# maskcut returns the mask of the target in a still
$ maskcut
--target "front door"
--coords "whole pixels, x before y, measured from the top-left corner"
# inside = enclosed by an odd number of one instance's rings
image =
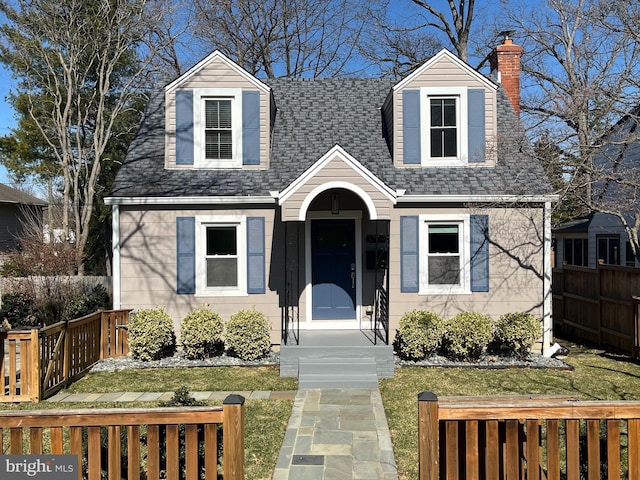
[[[319,219],[311,221],[311,262],[312,284],[312,320],[334,320],[341,319],[356,320],[356,276],[355,219]]]

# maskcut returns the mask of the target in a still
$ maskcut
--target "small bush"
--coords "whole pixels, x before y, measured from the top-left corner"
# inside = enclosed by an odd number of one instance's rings
[[[535,341],[540,337],[541,331],[541,326],[540,322],[534,315],[524,312],[506,313],[500,317],[496,325],[493,343],[496,348],[508,355],[523,360],[527,358]]]
[[[395,350],[401,358],[409,360],[421,360],[434,353],[440,348],[444,325],[444,320],[435,313],[423,310],[416,310],[407,313],[400,319],[399,326],[394,343]]]
[[[225,343],[230,355],[236,356],[244,360],[254,360],[266,356],[270,350],[270,324],[265,315],[255,310],[243,310],[233,314],[226,324]]]
[[[445,355],[450,358],[456,360],[471,360],[478,359],[491,340],[493,332],[493,322],[489,316],[478,313],[470,312],[461,312],[446,322],[442,348]]]
[[[128,327],[129,335],[129,345],[133,358],[137,360],[149,361],[171,356],[175,353],[176,345],[176,340],[171,317],[161,308],[154,309],[145,309],[132,313]]]
[[[190,359],[202,359],[220,353],[223,348],[222,334],[223,332],[223,319],[216,313],[204,307],[188,313],[181,322],[181,342],[186,357]]]
[[[186,386],[182,386],[175,390],[173,397],[167,401],[160,401],[158,404],[159,407],[174,407],[205,406],[206,404],[205,402],[196,400],[190,393]]]
[[[62,316],[62,320],[72,320],[95,312],[101,309],[109,309],[111,306],[111,299],[105,287],[101,285],[97,285],[88,291],[80,291],[73,295],[65,301]]]
[[[35,296],[23,291],[4,293],[2,296],[2,305],[0,309],[0,320],[5,320],[10,324],[12,329],[29,328],[40,325],[37,315],[37,308]]]

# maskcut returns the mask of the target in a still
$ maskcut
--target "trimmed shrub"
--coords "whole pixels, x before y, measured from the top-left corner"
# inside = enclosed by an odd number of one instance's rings
[[[183,318],[181,324],[181,333],[180,337],[182,346],[186,357],[190,359],[201,359],[221,353],[223,349],[222,332],[223,334],[223,320],[218,314],[204,307],[190,312]]]
[[[438,315],[432,312],[424,310],[416,310],[406,313],[399,321],[399,327],[394,342],[394,347],[397,354],[402,358],[408,360],[420,360],[435,353],[440,348],[444,327],[444,319]]]
[[[128,327],[129,337],[129,345],[133,358],[137,360],[149,361],[171,356],[175,353],[176,345],[176,340],[174,331],[172,318],[161,308],[155,309],[145,309],[132,313]]]
[[[494,324],[489,316],[473,312],[461,312],[446,322],[442,348],[445,355],[450,358],[456,360],[473,360],[478,359],[491,340],[493,335]]]
[[[531,349],[534,343],[541,335],[541,323],[534,315],[524,312],[514,312],[501,315],[497,323],[495,330],[493,343],[496,348],[508,355],[523,360],[527,358],[531,352]]]
[[[229,354],[244,360],[254,360],[266,356],[270,351],[270,330],[271,326],[264,314],[255,310],[243,310],[234,313],[226,324],[225,345],[227,347]]]

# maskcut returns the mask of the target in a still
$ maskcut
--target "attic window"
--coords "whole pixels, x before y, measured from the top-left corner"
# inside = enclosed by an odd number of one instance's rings
[[[457,157],[457,103],[456,98],[430,98],[430,150],[431,148],[430,157],[437,158],[449,157],[453,158]]]
[[[204,128],[205,130],[205,159],[210,160],[228,160],[232,159],[233,152],[232,131],[232,103],[231,99],[204,99],[205,106],[204,110],[205,114]]]

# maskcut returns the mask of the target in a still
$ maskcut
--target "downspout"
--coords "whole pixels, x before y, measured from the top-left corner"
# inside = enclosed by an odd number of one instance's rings
[[[544,207],[543,248],[543,310],[542,314],[543,326],[542,346],[543,350],[542,354],[546,356],[549,351],[553,341],[552,310],[552,287],[551,283],[552,277],[551,250],[552,246],[551,237],[551,202],[545,202]]]
[[[112,207],[112,246],[113,254],[112,277],[112,285],[113,309],[117,310],[121,309],[121,274],[120,255],[119,208],[119,204],[114,204]]]

